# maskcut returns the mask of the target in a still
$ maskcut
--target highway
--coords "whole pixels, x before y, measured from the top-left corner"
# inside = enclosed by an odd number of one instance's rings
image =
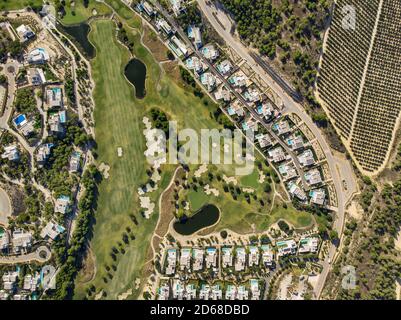
[[[203,13],[216,31],[225,41],[239,56],[250,64],[252,68],[259,76],[265,80],[270,87],[280,98],[284,106],[283,112],[295,113],[300,117],[313,133],[320,145],[325,155],[333,181],[337,196],[337,212],[335,221],[333,227],[341,237],[344,223],[344,214],[346,202],[342,188],[342,180],[336,166],[350,166],[349,163],[345,164],[343,159],[335,159],[328,145],[318,127],[313,122],[302,106],[294,100],[292,96],[288,94],[288,88],[284,88],[277,83],[266,70],[266,64],[260,64],[260,60],[255,61],[255,55],[252,54],[249,49],[244,46],[239,39],[235,37],[227,30],[231,30],[231,26],[223,28],[216,17],[225,17],[224,21],[231,20],[220,7],[213,4],[208,5],[205,0],[198,0],[198,3]],[[334,257],[337,249],[332,243],[328,254],[322,264],[323,268],[315,289],[315,294],[318,299],[321,294]],[[344,180],[352,180],[353,177],[344,177]],[[349,181],[348,185],[355,185],[354,181]]]

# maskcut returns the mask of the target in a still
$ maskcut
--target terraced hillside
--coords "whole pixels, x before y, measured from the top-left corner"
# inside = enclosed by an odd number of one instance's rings
[[[364,174],[371,175],[378,173],[385,166],[393,140],[401,107],[401,80],[397,74],[401,69],[401,35],[399,31],[399,23],[401,16],[401,3],[396,0],[375,0],[363,2],[357,0],[347,1],[340,0],[337,4],[325,48],[317,83],[317,95],[346,146],[352,155],[358,167]],[[344,5],[352,5],[356,10],[356,30],[351,30],[343,27],[344,13],[342,9]]]

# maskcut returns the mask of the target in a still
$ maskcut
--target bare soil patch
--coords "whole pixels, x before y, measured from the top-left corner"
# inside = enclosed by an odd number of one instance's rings
[[[148,27],[149,26],[144,25],[143,30],[143,36],[142,40],[145,46],[148,47],[156,61],[161,62],[161,61],[165,61],[168,59],[167,54],[168,50],[164,44],[160,41],[156,33]]]

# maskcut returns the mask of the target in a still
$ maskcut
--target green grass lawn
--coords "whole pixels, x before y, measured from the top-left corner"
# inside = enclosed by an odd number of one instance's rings
[[[87,20],[93,16],[93,10],[96,10],[96,16],[99,16],[109,14],[112,12],[110,8],[108,8],[105,4],[92,0],[89,2],[89,6],[86,8],[83,4],[83,0],[74,0],[75,5],[71,7],[71,2],[66,2],[65,10],[66,14],[61,20],[64,25],[68,25],[77,24],[81,23]]]
[[[312,214],[305,212],[299,212],[293,208],[291,204],[287,204],[287,209],[280,198],[276,196],[273,205],[273,184],[277,190],[282,187],[273,181],[273,169],[261,162],[261,170],[265,173],[266,177],[263,183],[259,183],[259,171],[256,167],[250,175],[236,177],[238,183],[235,188],[242,189],[248,187],[252,187],[257,198],[253,199],[253,194],[250,194],[250,199],[248,203],[244,192],[235,192],[237,198],[234,198],[230,192],[225,192],[224,187],[225,182],[217,180],[217,176],[221,174],[221,170],[218,166],[208,165],[208,172],[213,174],[213,179],[205,172],[200,178],[192,179],[197,167],[191,168],[189,175],[190,188],[181,190],[179,196],[179,205],[184,200],[189,201],[190,205],[189,213],[181,204],[178,213],[181,214],[189,214],[193,213],[202,206],[208,203],[216,205],[221,210],[221,218],[219,223],[209,231],[218,231],[224,229],[229,229],[239,233],[261,232],[269,228],[270,225],[283,218],[290,223],[296,228],[306,228],[311,226],[313,222]],[[210,187],[218,190],[219,196],[207,195],[203,192],[203,187],[198,184],[201,179],[204,185],[209,184]],[[271,188],[270,192],[265,192],[265,185],[270,184]],[[193,186],[193,183],[197,186],[196,190]]]
[[[191,211],[195,211],[194,212],[200,209],[203,205],[207,203],[209,197],[206,194],[203,190],[198,189],[197,191],[193,190],[191,190],[188,194],[188,199],[190,203],[190,205]]]
[[[149,221],[140,216],[137,193],[138,186],[147,180],[145,169],[149,167],[144,158],[145,142],[142,131],[144,127],[142,121],[143,117],[151,108],[158,107],[167,113],[171,119],[177,120],[180,125],[191,128],[212,128],[217,126],[210,114],[214,107],[208,98],[198,99],[190,92],[185,91],[166,75],[161,73],[161,69],[147,50],[140,45],[139,33],[135,33],[135,56],[147,65],[146,98],[139,100],[134,98],[134,89],[123,76],[123,70],[130,57],[128,51],[116,42],[113,22],[109,20],[97,20],[91,23],[90,41],[96,46],[97,52],[96,56],[92,61],[93,76],[96,84],[94,95],[95,102],[96,140],[98,144],[98,163],[104,162],[110,165],[110,177],[102,182],[99,189],[99,197],[93,238],[91,242],[92,251],[96,257],[97,277],[89,284],[94,284],[97,290],[105,289],[108,298],[113,299],[133,286],[135,279],[140,278],[157,218],[157,211]],[[110,266],[113,262],[109,254],[112,248],[122,238],[122,234],[128,225],[137,238],[124,248],[127,253],[118,255],[118,261],[114,263],[117,267],[112,279],[105,284],[102,278],[106,276],[105,264]],[[151,194],[151,199],[157,201],[158,197],[169,182],[174,166],[162,166],[163,180],[158,191]],[[88,285],[76,282],[76,298],[82,298]],[[138,217],[139,225],[135,226],[128,217],[132,212]],[[123,157],[117,157],[117,147],[123,147]],[[135,297],[139,293],[135,291],[131,297]]]
[[[120,17],[124,19],[128,26],[133,27],[131,28],[141,29],[142,24],[141,23],[141,18],[137,15],[132,12],[125,4],[118,0],[105,0],[105,2],[111,6],[116,12]]]
[[[39,6],[43,4],[43,0],[0,0],[0,9],[1,11],[8,10],[16,10],[25,8],[29,6]]]
[[[257,189],[260,185],[258,181],[259,179],[259,173],[257,169],[255,168],[251,174],[241,177],[240,181],[243,186],[248,187],[255,189]]]

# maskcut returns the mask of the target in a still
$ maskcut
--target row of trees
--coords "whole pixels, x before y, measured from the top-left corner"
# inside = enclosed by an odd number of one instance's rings
[[[82,178],[82,183],[85,189],[85,193],[80,200],[78,206],[79,210],[79,214],[76,221],[76,227],[70,243],[70,248],[66,250],[65,255],[60,257],[62,264],[60,271],[57,276],[56,289],[48,292],[49,298],[62,300],[72,298],[74,286],[74,281],[77,274],[81,267],[83,254],[85,250],[88,239],[92,234],[91,225],[93,221],[93,216],[95,211],[97,199],[97,186],[100,181],[100,174],[95,166],[90,166],[85,172]]]

